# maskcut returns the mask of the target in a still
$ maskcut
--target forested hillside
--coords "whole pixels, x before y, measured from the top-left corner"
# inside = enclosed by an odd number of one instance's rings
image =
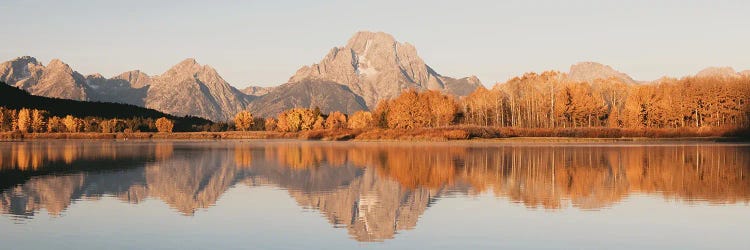
[[[31,95],[27,92],[0,82],[0,113],[0,130],[12,131],[15,123],[17,127],[19,113],[23,110],[38,110],[40,116],[51,119],[56,117],[61,119],[68,116],[80,119],[82,129],[74,132],[101,132],[99,128],[95,131],[85,131],[86,120],[95,121],[109,120],[130,121],[130,123],[148,123],[163,117],[174,121],[174,131],[197,131],[200,127],[212,124],[208,120],[195,117],[177,117],[154,110],[126,104],[99,102],[91,102],[52,98]],[[133,132],[141,125],[131,124]],[[155,125],[141,124],[145,127],[152,127],[155,131]],[[39,126],[47,126],[49,121]],[[123,125],[123,130],[129,125]]]

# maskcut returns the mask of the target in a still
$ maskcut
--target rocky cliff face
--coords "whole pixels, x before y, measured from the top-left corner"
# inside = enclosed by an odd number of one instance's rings
[[[481,85],[476,77],[458,79],[442,76],[426,64],[418,55],[415,47],[408,43],[399,43],[391,35],[380,32],[357,32],[348,42],[345,46],[333,48],[323,59],[320,63],[302,67],[290,78],[289,82],[298,82],[308,79],[314,79],[333,82],[348,86],[354,93],[362,97],[370,108],[374,107],[378,101],[396,96],[406,89],[412,88],[420,90],[438,90],[453,94],[460,95],[473,90]]]
[[[583,82],[592,82],[597,79],[602,79],[615,78],[625,83],[631,84],[637,82],[628,75],[618,71],[609,66],[594,62],[581,62],[571,66],[567,76],[568,79],[572,81]]]
[[[246,109],[248,98],[243,93],[228,84],[212,67],[200,65],[193,59],[186,59],[162,74],[153,78],[148,90],[145,102],[146,107],[177,115],[190,115],[207,118],[216,121],[223,121],[228,120],[240,111]]]
[[[85,84],[86,80],[82,75],[77,72],[72,70],[70,66],[57,59],[53,59],[46,67],[32,57],[25,56],[0,64],[0,79],[8,84],[26,90],[32,94],[50,97],[77,100],[88,100],[88,94],[89,90]]]
[[[45,67],[33,57],[23,56],[0,64],[0,80],[10,85],[16,86],[25,89],[36,84],[42,75]]]
[[[99,74],[94,74],[86,76],[86,83],[90,89],[89,98],[93,101],[124,103],[143,107],[145,104],[145,100],[148,88],[148,86],[134,87],[131,81],[140,81],[141,85],[143,80],[127,78],[117,78],[117,77],[108,79]],[[124,76],[129,73],[123,73]],[[150,80],[147,75],[145,77]]]
[[[121,74],[110,79],[116,81],[118,85],[123,85],[127,84],[132,88],[142,88],[150,85],[152,80],[150,76],[144,73],[139,70],[135,70],[122,73]]]
[[[283,111],[295,107],[310,108],[319,107],[323,113],[327,113],[335,111],[345,112],[350,114],[360,110],[367,110],[367,107],[363,99],[355,94],[346,86],[331,82],[318,80],[310,80],[306,79],[299,82],[289,83],[276,87],[270,92],[253,101],[250,105],[251,112],[257,116],[264,117],[276,116]]]

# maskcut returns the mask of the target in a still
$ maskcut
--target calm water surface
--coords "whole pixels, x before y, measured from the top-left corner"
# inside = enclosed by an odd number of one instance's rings
[[[483,248],[582,249],[747,249],[750,244],[750,145],[706,143],[600,144],[376,143],[276,141],[56,141],[0,142],[0,249],[182,249],[186,248],[291,249],[341,249],[364,248],[403,249],[479,249]]]

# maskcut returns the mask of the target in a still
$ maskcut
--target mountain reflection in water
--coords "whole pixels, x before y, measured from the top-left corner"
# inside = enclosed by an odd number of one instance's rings
[[[430,143],[373,143],[278,141],[157,142],[85,141],[29,141],[0,143],[0,212],[25,220],[34,218],[35,213],[44,208],[50,215],[59,216],[76,200],[95,200],[107,195],[129,203],[138,203],[148,198],[159,199],[183,215],[191,216],[199,209],[211,208],[228,189],[239,183],[249,186],[267,185],[284,189],[302,207],[319,211],[334,226],[347,228],[350,235],[358,241],[380,241],[392,238],[398,231],[414,228],[425,210],[443,196],[469,196],[487,192],[530,208],[600,210],[617,204],[630,195],[651,195],[682,202],[715,204],[746,203],[750,200],[750,146],[743,144],[580,144],[500,145],[485,143],[466,144]]]

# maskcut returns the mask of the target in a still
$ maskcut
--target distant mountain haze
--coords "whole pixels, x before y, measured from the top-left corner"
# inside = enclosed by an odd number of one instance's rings
[[[275,87],[250,86],[246,88],[241,90],[244,94],[251,96],[261,96],[266,94],[270,92]]]
[[[696,77],[707,77],[730,78],[735,78],[745,76],[750,76],[750,70],[746,70],[741,72],[737,72],[731,67],[709,67],[699,71],[696,75]]]
[[[24,56],[0,64],[0,81],[25,90],[35,95],[75,100],[110,102],[130,104],[154,109],[177,116],[191,115],[217,121],[228,121],[239,111],[248,110],[260,117],[276,116],[284,110],[297,107],[306,108],[319,107],[323,112],[340,111],[348,113],[372,109],[382,100],[396,97],[405,89],[436,90],[459,97],[468,95],[483,84],[476,76],[456,78],[442,75],[424,62],[413,45],[396,41],[394,37],[386,33],[362,31],[356,33],[344,46],[332,48],[320,62],[302,67],[285,83],[275,87],[264,87],[252,86],[239,91],[223,79],[215,69],[208,65],[201,65],[194,59],[186,59],[159,75],[150,76],[138,70],[129,71],[107,78],[99,74],[82,75],[60,60],[55,58],[46,66],[33,57]],[[640,83],[626,74],[618,71],[609,66],[594,62],[581,62],[571,66],[565,77],[570,81],[592,82],[597,79],[614,78],[629,84]],[[738,72],[728,67],[711,67],[698,72],[696,77],[729,77],[750,76],[750,70]]]
[[[631,84],[637,82],[626,74],[618,71],[609,66],[594,62],[581,62],[571,66],[567,76],[569,80],[579,82],[592,82],[597,79],[615,78],[625,83]]]

